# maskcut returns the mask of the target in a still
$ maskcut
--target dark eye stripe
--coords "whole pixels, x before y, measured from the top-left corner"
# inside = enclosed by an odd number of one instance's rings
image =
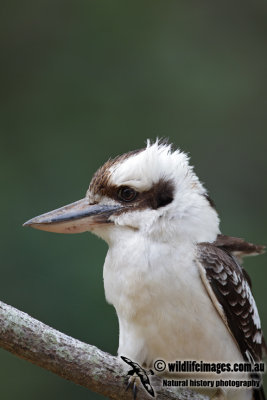
[[[171,180],[167,180],[162,178],[149,189],[149,190],[141,192],[137,192],[132,188],[127,186],[123,186],[109,185],[108,182],[99,182],[97,188],[97,193],[101,196],[105,196],[110,198],[124,203],[128,203],[131,210],[142,209],[157,209],[166,206],[172,202],[174,198],[174,185]]]

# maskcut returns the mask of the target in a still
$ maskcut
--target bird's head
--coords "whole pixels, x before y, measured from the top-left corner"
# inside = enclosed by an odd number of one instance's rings
[[[219,221],[218,216],[210,201],[206,191],[188,162],[188,155],[178,150],[172,152],[171,145],[157,141],[152,144],[148,141],[147,148],[124,154],[106,162],[95,174],[84,199],[29,220],[23,225],[28,225],[38,229],[61,233],[77,233],[87,231],[92,231],[110,243],[116,237],[118,232],[139,232],[145,235],[168,241],[173,238],[185,237],[194,242],[213,241],[219,232]]]

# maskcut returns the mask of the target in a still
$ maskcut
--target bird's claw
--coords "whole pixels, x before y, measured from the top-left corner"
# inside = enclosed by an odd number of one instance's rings
[[[127,392],[129,388],[132,387],[133,399],[136,400],[137,398],[138,386],[136,382],[136,378],[135,376],[131,376],[127,379],[127,383],[126,390]]]

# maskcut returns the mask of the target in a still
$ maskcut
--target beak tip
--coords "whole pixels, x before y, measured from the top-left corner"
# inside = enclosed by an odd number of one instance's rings
[[[30,227],[34,225],[35,223],[34,219],[31,219],[27,221],[22,224],[22,227],[28,226],[27,227],[29,226]]]

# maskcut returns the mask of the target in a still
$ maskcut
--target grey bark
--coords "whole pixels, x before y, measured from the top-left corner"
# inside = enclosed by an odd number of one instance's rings
[[[126,393],[125,375],[130,368],[117,358],[100,350],[94,346],[82,342],[64,334],[54,329],[31,317],[27,314],[1,302],[0,303],[0,347],[20,357],[52,372],[64,378],[114,400],[133,400],[133,395],[130,389]],[[200,399],[205,400],[207,398],[188,390],[180,390],[175,392],[168,388],[163,388],[161,384],[161,379],[154,376],[150,378],[158,400],[183,400],[187,399],[194,400]],[[142,400],[153,399],[143,389],[141,384],[139,386],[137,400]]]

